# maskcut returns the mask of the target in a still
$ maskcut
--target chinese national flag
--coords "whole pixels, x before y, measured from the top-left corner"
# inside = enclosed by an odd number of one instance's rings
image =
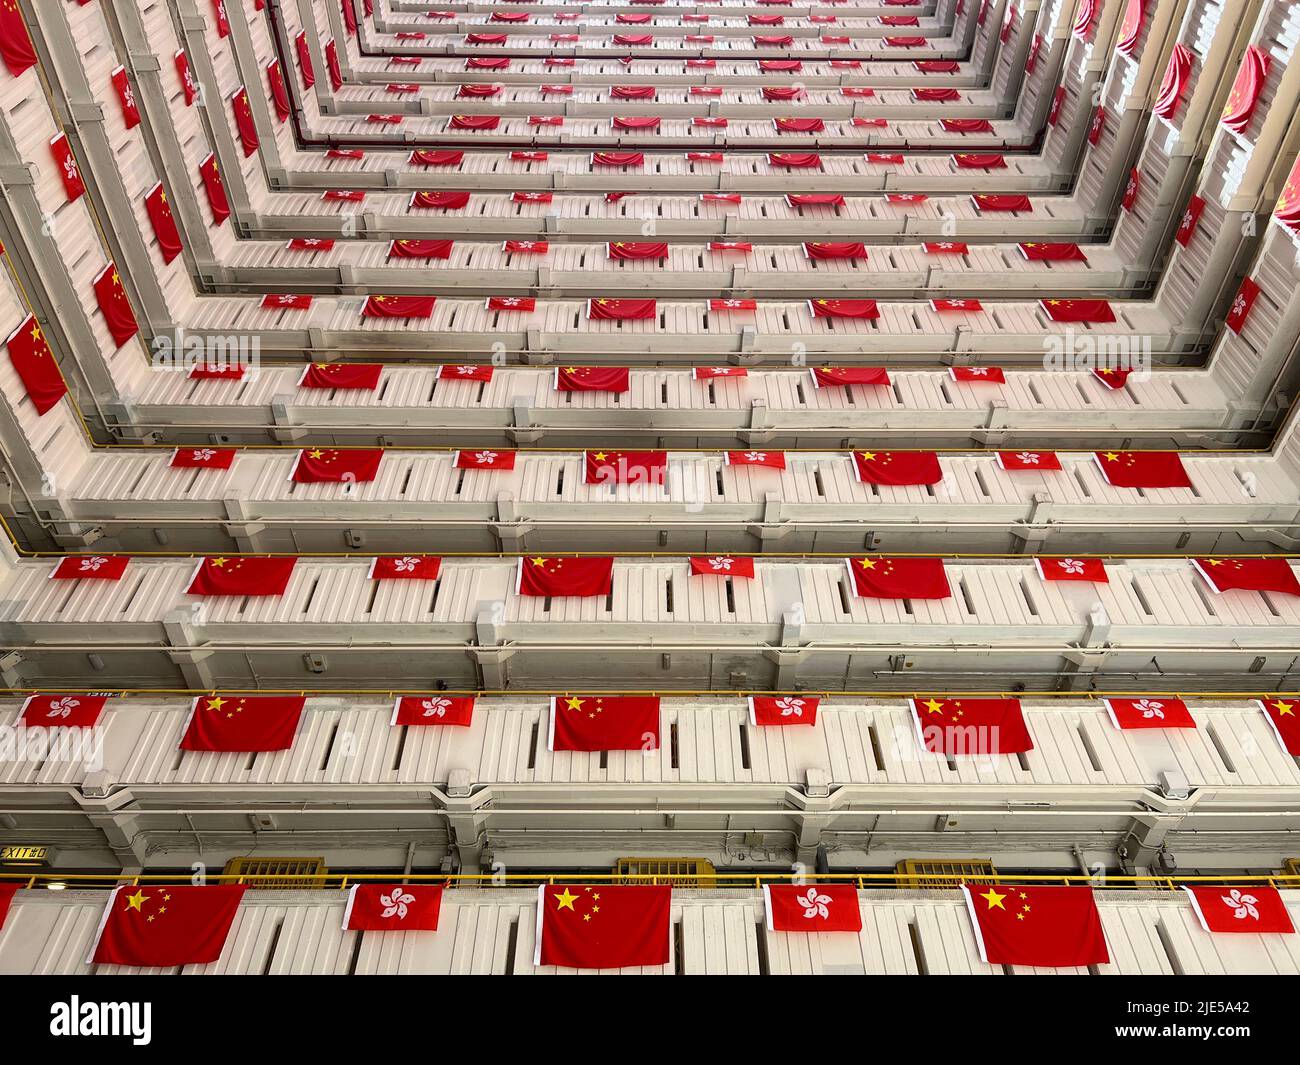
[[[813,153],[768,153],[767,161],[770,166],[779,167],[787,169],[821,169],[822,163],[820,155]]]
[[[591,166],[626,167],[638,168],[644,165],[644,153],[636,152],[600,151],[592,154],[591,161]]]
[[[1034,560],[1039,575],[1044,581],[1055,582],[1069,581],[1099,583],[1109,583],[1103,559],[1096,558],[1048,557],[1037,556]]]
[[[584,452],[585,484],[607,484],[636,483],[663,484],[666,468],[666,452],[659,450],[626,451],[597,449]]]
[[[671,887],[667,885],[539,885],[538,892],[537,938],[534,965],[584,969],[604,969],[666,965],[670,958],[670,937]]]
[[[773,119],[776,132],[787,132],[802,133],[821,132],[825,130],[825,121],[820,118],[801,118],[786,117]]]
[[[1159,697],[1107,698],[1103,700],[1107,713],[1115,727],[1122,730],[1164,728],[1197,728],[1196,723],[1182,698]]]
[[[1146,451],[1142,452],[1124,451],[1094,452],[1094,458],[1107,482],[1112,486],[1131,488],[1191,488],[1191,483],[1178,452],[1166,451]]]
[[[782,470],[786,469],[786,459],[784,451],[754,450],[730,451],[724,453],[724,461],[726,465],[758,466]]]
[[[968,383],[985,383],[1006,384],[1005,374],[1002,368],[980,366],[978,367],[949,367],[950,375],[954,381]]]
[[[1061,471],[1062,467],[1058,455],[1050,451],[998,451],[997,455],[999,466],[1005,471]]]
[[[169,463],[170,468],[183,469],[192,468],[215,469],[230,469],[238,452],[237,448],[196,447],[198,448],[188,448],[177,448],[173,453]]]
[[[453,468],[462,469],[509,471],[515,469],[516,459],[516,452],[512,450],[486,449],[461,449],[454,453]]]
[[[436,693],[426,695],[404,696],[396,698],[390,725],[395,726],[446,726],[471,727],[475,700],[474,696],[450,696]]]
[[[277,596],[283,594],[292,575],[296,561],[296,557],[215,556],[203,558],[184,594],[200,596]]]
[[[304,88],[309,89],[315,86],[314,67],[305,31],[301,31],[295,39],[295,48],[298,59],[301,76]]]
[[[1237,133],[1243,133],[1249,125],[1267,78],[1272,58],[1258,46],[1250,45],[1246,49],[1221,118],[1222,124]]]
[[[608,242],[606,246],[607,250],[607,258],[614,261],[629,261],[653,259],[662,259],[668,255],[668,244],[664,242]]]
[[[1123,389],[1128,379],[1133,371],[1128,369],[1096,368],[1091,371],[1093,376],[1106,387],[1114,392]]]
[[[139,885],[116,887],[110,896],[89,964],[166,968],[210,963],[218,961],[247,886],[226,884],[205,886]]]
[[[803,247],[805,257],[812,261],[825,261],[851,259],[868,259],[868,254],[865,244],[861,242],[804,242]]]
[[[552,697],[548,749],[552,751],[592,752],[597,751],[658,749],[659,745],[659,697],[584,694]]]
[[[1274,217],[1293,233],[1300,233],[1300,157],[1297,158],[1289,174],[1274,210]]]
[[[765,727],[799,725],[815,725],[820,699],[815,696],[782,695],[778,696],[752,696],[747,699],[750,723],[757,727]]]
[[[50,140],[50,149],[63,184],[68,202],[75,202],[85,191],[85,186],[66,134],[60,133]]]
[[[285,122],[290,116],[292,110],[281,66],[277,59],[273,59],[265,66],[269,87],[277,118],[281,123]]]
[[[437,297],[429,296],[397,295],[374,295],[367,298],[362,310],[362,317],[367,318],[394,319],[410,320],[431,318]]]
[[[111,82],[118,96],[125,128],[129,130],[134,128],[140,124],[141,118],[135,94],[124,67],[120,66],[111,73]]]
[[[138,325],[115,264],[110,262],[94,280],[93,286],[97,300],[115,344],[119,348],[138,333]]]
[[[1087,262],[1086,256],[1080,247],[1073,243],[1043,243],[1029,242],[1019,244],[1018,248],[1025,259],[1032,262]]]
[[[912,64],[918,72],[927,73],[956,73],[959,69],[958,61],[948,60],[926,60],[924,61],[916,61]]]
[[[1033,749],[1034,745],[1026,727],[1019,699],[973,698],[946,699],[933,696],[910,699],[919,739],[926,751],[951,755],[1013,754]]]
[[[470,198],[470,192],[461,190],[442,190],[438,191],[424,191],[413,194],[410,204],[411,208],[421,208],[445,210],[458,210],[467,206]]]
[[[947,132],[964,134],[973,133],[986,133],[990,134],[994,133],[994,128],[989,120],[977,118],[950,118],[940,120],[941,128]]]
[[[259,139],[246,88],[242,86],[229,97],[243,153],[246,158],[255,154],[259,146]]]
[[[1300,696],[1274,695],[1259,701],[1271,727],[1286,751],[1292,755],[1300,756]]]
[[[11,75],[17,77],[36,64],[37,58],[24,20],[15,0],[0,0],[0,57]]]
[[[655,299],[629,298],[596,298],[588,300],[587,317],[591,320],[625,321],[634,320],[653,320],[657,313],[657,304]]]
[[[1024,887],[963,884],[962,888],[973,923],[981,959],[988,964],[1052,967],[1080,967],[1109,963],[1109,957],[1100,918],[1091,888],[1087,886],[1044,886]]]
[[[107,697],[100,695],[70,694],[31,695],[23,704],[20,720],[24,726],[83,728],[93,727],[98,721],[106,705]]]
[[[516,585],[516,591],[519,595],[541,597],[588,597],[608,595],[612,588],[613,557],[574,557],[528,556],[519,560]]]
[[[892,599],[943,599],[951,597],[951,591],[947,578],[943,560],[938,558],[909,558],[877,556],[851,558],[846,561],[857,595],[869,598]]]
[[[413,151],[408,160],[409,164],[430,167],[459,166],[463,161],[465,152],[456,150],[422,150]]]
[[[1259,285],[1250,277],[1244,278],[1225,319],[1225,325],[1235,333],[1240,334],[1244,326],[1252,308],[1261,291]]]
[[[1288,560],[1280,557],[1260,558],[1200,557],[1191,560],[1200,574],[1216,593],[1232,590],[1245,590],[1281,593],[1300,596],[1300,584]]]
[[[727,576],[751,579],[755,577],[754,558],[747,556],[713,555],[709,556],[691,556],[689,562],[691,575],[706,575]]]
[[[972,200],[978,212],[1032,212],[1033,208],[1028,196],[1021,194],[988,194],[981,193],[972,195]]]
[[[377,389],[384,364],[376,363],[311,363],[305,369],[298,383],[299,387],[314,389],[372,390]]]
[[[288,749],[292,744],[305,703],[304,696],[240,696],[215,694],[196,697],[186,730],[179,746],[181,750],[209,752],[262,752]]]
[[[657,130],[661,124],[661,119],[656,116],[617,116],[611,119],[611,125],[613,129],[630,131],[639,130]]]
[[[443,890],[443,885],[410,885],[366,883],[355,885],[350,889],[343,922],[343,930],[364,931],[435,931],[438,927]]]
[[[630,390],[630,370],[625,367],[570,367],[556,369],[555,390],[562,392],[601,392],[624,393]]]
[[[379,556],[373,559],[368,572],[368,578],[374,580],[406,579],[415,580],[435,580],[440,576],[441,557],[424,555],[407,555],[403,556]]]
[[[230,217],[231,210],[218,164],[214,154],[210,154],[200,163],[199,170],[201,179],[213,218],[213,224],[219,226]]]
[[[845,387],[853,385],[889,386],[890,380],[887,369],[878,367],[821,367],[810,370],[815,387]]]
[[[38,415],[42,415],[54,407],[68,391],[57,362],[39,324],[34,316],[29,316],[7,339],[6,344],[11,363]]]
[[[129,562],[129,556],[111,555],[72,555],[62,558],[50,575],[51,580],[75,580],[84,579],[117,581],[121,579]]]
[[[417,240],[399,239],[391,242],[388,251],[388,259],[428,260],[432,259],[445,260],[450,257],[454,244],[453,240],[437,239],[421,239]]]
[[[375,479],[384,452],[382,448],[360,449],[311,448],[300,451],[290,475],[290,480],[296,483],[350,483],[369,482]]]
[[[880,317],[876,299],[838,299],[820,298],[809,301],[809,308],[814,318],[874,320]]]
[[[1003,155],[982,153],[960,153],[952,155],[952,159],[956,167],[960,169],[969,169],[986,170],[1007,168],[1007,164]]]
[[[1294,934],[1296,930],[1283,898],[1277,888],[1262,884],[1235,886],[1183,886],[1185,892],[1202,928],[1211,933],[1263,933]]]
[[[173,212],[162,183],[158,181],[146,196],[146,208],[164,263],[171,263],[183,251],[183,244]]]
[[[1051,298],[1042,300],[1040,304],[1051,321],[1059,323],[1113,323],[1116,319],[1109,302],[1103,299],[1071,299]]]
[[[892,486],[927,485],[935,484],[942,480],[943,475],[936,452],[930,451],[855,451],[853,455],[856,479],[861,483]]]
[[[767,930],[778,932],[815,933],[830,932],[861,932],[862,922],[856,887],[851,884],[836,885],[763,885]]]

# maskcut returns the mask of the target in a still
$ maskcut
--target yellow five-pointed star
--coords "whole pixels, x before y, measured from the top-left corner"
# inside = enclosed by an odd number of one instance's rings
[[[128,905],[128,910],[133,909],[142,911],[143,902],[147,901],[147,896],[138,888],[136,894],[125,897]]]
[[[999,894],[991,887],[988,892],[980,896],[987,901],[989,909],[998,908],[1005,909],[1003,902],[1006,896],[1003,894]]]
[[[536,557],[531,560],[532,564],[536,567],[544,567],[547,559],[540,557]]]
[[[930,713],[941,713],[943,709],[943,705],[941,701],[931,698],[924,704]]]
[[[863,452],[862,455],[863,460],[868,461],[872,460],[876,458],[876,454],[871,452]]]
[[[208,703],[207,708],[213,710],[220,710],[227,700],[225,700],[218,696],[210,698]]]
[[[1118,461],[1119,457],[1117,453],[1111,452],[1106,452],[1103,457],[1108,461]]]
[[[217,557],[210,560],[211,564],[214,568],[222,568],[228,563],[228,559],[221,557]]]
[[[577,896],[570,894],[566,886],[561,894],[553,896],[557,902],[557,910],[567,908],[575,912],[573,903],[577,900]]]
[[[567,698],[566,706],[568,709],[575,710],[581,709],[583,702],[582,698],[574,697]]]
[[[593,457],[598,461],[603,462],[607,457],[607,453],[601,451],[593,453]]]
[[[859,561],[860,566],[865,569],[870,569],[875,567],[875,560],[864,558]]]
[[[1280,716],[1294,716],[1294,704],[1280,701],[1275,701],[1274,706],[1277,709]]]

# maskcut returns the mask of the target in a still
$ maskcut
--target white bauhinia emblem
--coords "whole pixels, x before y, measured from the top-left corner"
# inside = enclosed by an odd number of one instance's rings
[[[1016,457],[1021,464],[1032,465],[1040,464],[1040,453],[1032,452],[1019,452]]]
[[[730,368],[726,367],[715,367],[711,369],[711,373],[715,376],[728,376],[731,372]]]
[[[709,559],[709,564],[712,569],[716,571],[726,571],[730,570],[733,564],[733,558],[725,556],[719,556]]]
[[[749,462],[765,462],[768,453],[755,451],[749,451],[744,454],[744,458]]]
[[[475,453],[475,461],[481,464],[487,465],[494,464],[499,454],[490,450],[484,450]]]
[[[136,103],[133,91],[128,83],[123,89],[123,100],[127,109],[132,111],[136,108]]]
[[[214,458],[216,454],[216,450],[209,448],[201,448],[192,450],[192,460],[198,462],[207,462]]]
[[[1257,907],[1258,900],[1255,896],[1243,893],[1236,888],[1230,890],[1229,894],[1221,897],[1223,903],[1234,911],[1233,915],[1237,920],[1251,919],[1259,921],[1260,917]]]
[[[952,250],[955,246],[952,242],[938,242],[934,245],[937,249],[948,250]]]
[[[427,717],[444,717],[448,708],[452,705],[450,699],[439,697],[421,700],[421,706],[423,710],[422,716]]]
[[[986,376],[989,372],[988,367],[974,367],[967,370],[968,376]],[[966,301],[960,300],[955,300],[951,302],[955,306],[964,305]]]
[[[64,157],[64,169],[66,178],[70,181],[75,181],[79,179],[79,172],[75,161],[70,154]]]
[[[465,365],[455,367],[455,371],[458,375],[465,376],[473,375],[477,367],[466,365]]]
[[[801,717],[805,703],[805,701],[801,699],[786,697],[775,699],[775,706],[780,712],[781,716],[790,716]]]
[[[385,907],[381,915],[385,919],[396,916],[400,921],[407,916],[409,904],[414,903],[415,897],[411,894],[405,892],[400,888],[395,888],[389,895],[380,895],[380,902]]]
[[[832,900],[829,896],[819,893],[815,887],[810,887],[805,895],[796,896],[796,902],[804,908],[803,918],[810,920],[816,918],[829,919],[829,904]]]
[[[418,567],[418,559],[410,556],[405,556],[394,561],[394,569],[398,572],[412,572]]]
[[[1077,575],[1083,574],[1085,569],[1084,561],[1067,558],[1058,561],[1058,566],[1066,573]]]
[[[71,716],[72,710],[81,704],[79,700],[68,695],[52,701],[46,716],[50,718],[61,718],[65,719]]]
[[[95,572],[108,562],[108,558],[101,556],[92,556],[81,560],[79,566],[80,570],[86,572]]]
[[[1135,710],[1139,711],[1144,719],[1158,719],[1163,720],[1165,716],[1162,702],[1145,699],[1141,699],[1134,702],[1133,706]]]
[[[1245,297],[1238,293],[1234,300],[1230,310],[1230,316],[1235,318],[1240,316],[1245,312],[1246,304]]]
[[[1180,228],[1184,230],[1189,229],[1193,222],[1193,214],[1188,210],[1183,216]]]
[[[1131,179],[1126,186],[1126,197],[1130,198],[1137,193],[1137,182]]]

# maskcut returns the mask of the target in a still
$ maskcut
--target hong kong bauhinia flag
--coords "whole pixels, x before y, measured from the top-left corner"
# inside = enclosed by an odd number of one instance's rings
[[[1300,596],[1300,584],[1288,560],[1281,557],[1247,558],[1203,557],[1192,559],[1193,564],[1204,579],[1217,594],[1231,590],[1271,592]]]
[[[1006,471],[1061,471],[1062,467],[1059,457],[1055,451],[1032,451],[1023,450],[1019,451],[997,451],[997,459],[1000,468]]]
[[[801,725],[815,725],[820,699],[815,696],[789,694],[774,696],[752,696],[748,698],[747,705],[750,723],[757,727]]]
[[[1014,698],[943,698],[932,695],[910,699],[918,738],[923,748],[931,753],[950,755],[981,755],[1018,753],[1033,749],[1034,745],[1027,729],[1019,700]]]
[[[763,885],[767,929],[771,931],[805,933],[840,932],[861,932],[862,920],[855,885]]]
[[[305,703],[303,696],[244,696],[215,694],[196,697],[180,746],[181,750],[207,752],[262,752],[288,749],[292,744]]]
[[[29,696],[24,703],[20,718],[21,723],[28,727],[44,727],[87,728],[96,725],[107,703],[107,696],[79,694],[46,694]]]
[[[66,395],[68,388],[42,329],[34,316],[29,316],[7,339],[6,344],[11,363],[38,415],[42,415],[51,409]]]
[[[51,579],[71,580],[88,579],[111,581],[120,580],[125,571],[130,560],[128,556],[120,555],[102,555],[84,554],[68,556],[60,560],[50,575]]]
[[[653,750],[659,747],[660,717],[660,700],[656,697],[581,694],[552,697],[548,736],[548,750],[585,752],[627,750]]]
[[[349,891],[343,922],[343,930],[360,931],[435,931],[438,927],[442,898],[444,889],[442,885],[424,885],[376,884],[369,883],[354,885]]]
[[[943,476],[937,454],[931,451],[854,451],[853,456],[856,479],[861,483],[890,486],[932,485],[941,481]]]
[[[187,595],[210,596],[271,596],[284,594],[297,561],[295,557],[243,556],[214,556],[204,558],[199,565],[186,591]]]
[[[1086,886],[1040,886],[976,885],[964,884],[962,888],[972,921],[981,959],[988,964],[1051,967],[1079,967],[1108,964],[1109,957],[1101,922],[1091,888]]]
[[[608,595],[612,588],[613,557],[575,557],[527,556],[519,560],[516,583],[516,593],[527,596],[558,597],[584,597]]]
[[[169,463],[169,468],[182,469],[209,469],[226,470],[231,468],[238,452],[238,448],[222,448],[201,446],[196,448],[178,448],[174,450]]]
[[[616,885],[547,884],[538,887],[535,965],[585,969],[601,969],[660,966],[669,963],[671,927],[671,887],[667,885]]]
[[[373,559],[367,575],[370,580],[437,580],[440,574],[442,558],[438,556],[422,555],[403,555],[401,556],[379,556]]]
[[[75,202],[85,191],[85,185],[66,134],[62,132],[49,140],[51,153],[63,184],[68,202]]]
[[[372,449],[358,448],[341,449],[316,447],[300,451],[288,478],[296,483],[356,483],[373,481],[377,475],[384,451],[379,448]]]
[[[488,448],[479,449],[460,449],[453,454],[453,468],[501,471],[509,471],[515,468],[517,455],[516,451]]]
[[[1202,928],[1211,933],[1249,933],[1294,934],[1296,930],[1283,898],[1277,888],[1262,884],[1252,885],[1183,886],[1193,910]]]
[[[952,597],[942,558],[913,558],[878,556],[847,558],[846,563],[856,594],[862,597],[888,599],[942,599]]]
[[[98,303],[116,347],[119,348],[138,333],[138,325],[115,263],[110,262],[94,280],[93,286]]]
[[[1300,756],[1300,695],[1273,695],[1258,701],[1271,728],[1286,751],[1291,755]]]
[[[390,724],[394,726],[446,726],[471,727],[475,700],[474,696],[451,696],[433,692],[433,694],[398,697],[395,701]]]
[[[194,886],[190,885],[132,885],[115,888],[109,898],[88,963],[95,964],[166,968],[211,963],[219,959],[247,886],[243,885]]]
[[[1104,561],[1102,558],[1049,557],[1038,556],[1033,559],[1041,580],[1053,582],[1066,582],[1070,581],[1100,583],[1109,583]]]
[[[1105,698],[1103,702],[1110,718],[1115,727],[1122,730],[1168,728],[1197,728],[1196,723],[1183,699],[1161,696],[1144,696],[1129,698]]]
[[[691,575],[726,576],[750,579],[755,578],[754,557],[748,556],[718,555],[691,556],[689,562]]]

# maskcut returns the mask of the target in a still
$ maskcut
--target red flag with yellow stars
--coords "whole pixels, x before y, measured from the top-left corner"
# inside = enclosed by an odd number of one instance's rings
[[[890,380],[887,369],[878,367],[827,367],[814,368],[810,370],[814,387],[844,387],[852,385],[889,386]]]
[[[1070,324],[1079,323],[1113,323],[1116,319],[1113,310],[1109,302],[1103,299],[1083,299],[1052,298],[1041,300],[1040,304],[1049,319],[1054,322]]]
[[[548,738],[548,750],[586,752],[620,750],[656,750],[659,746],[660,701],[658,697],[599,695],[552,696]]]
[[[9,883],[0,883],[0,931],[4,928],[7,915],[14,896],[21,885],[15,882]]]
[[[372,390],[377,389],[384,365],[380,363],[312,363],[306,367],[298,382],[299,387],[314,389]]]
[[[989,120],[978,118],[950,118],[940,120],[941,128],[946,132],[963,134],[976,133],[985,133],[990,134],[994,133],[994,128]]]
[[[670,960],[671,912],[671,887],[667,885],[547,885],[538,887],[536,938],[534,965],[586,969],[665,966]]]
[[[196,698],[179,749],[191,751],[218,752],[262,752],[288,749],[292,744],[305,703],[305,696],[240,696],[215,694]]]
[[[619,321],[654,320],[657,314],[657,302],[653,299],[629,298],[596,298],[588,300],[587,315],[589,320]]]
[[[660,450],[647,450],[629,451],[596,449],[584,451],[585,484],[663,484],[666,470],[667,452]]]
[[[283,594],[287,587],[297,561],[295,557],[241,556],[211,556],[203,559],[197,567],[185,594],[200,596],[274,596]]]
[[[1204,579],[1217,594],[1231,590],[1244,590],[1279,593],[1300,596],[1300,584],[1288,560],[1282,557],[1258,558],[1203,557],[1192,559],[1193,564]]]
[[[1222,124],[1237,133],[1243,133],[1249,125],[1267,78],[1271,63],[1271,57],[1256,45],[1249,45],[1246,50],[1221,117]]]
[[[892,599],[942,599],[952,597],[942,558],[906,558],[878,556],[847,558],[846,563],[857,595],[869,598]]]
[[[1087,886],[1044,886],[1026,887],[963,884],[962,888],[973,924],[981,959],[987,964],[1053,967],[1078,967],[1107,964],[1110,960],[1099,915],[1091,888]]]
[[[1178,452],[1168,451],[1107,451],[1094,453],[1094,458],[1108,484],[1119,487],[1136,488],[1191,488],[1191,483]]]
[[[417,319],[427,319],[431,317],[436,301],[435,296],[391,295],[375,295],[368,297],[363,307],[362,314],[363,318],[398,319],[408,320]]]
[[[110,896],[88,963],[163,968],[211,963],[219,959],[247,885],[222,885],[207,886],[179,885],[133,885],[116,887]]]
[[[1285,750],[1293,756],[1300,756],[1300,695],[1273,695],[1259,701],[1261,706],[1272,729]]]
[[[1283,190],[1274,210],[1274,217],[1293,233],[1300,233],[1300,157],[1297,157],[1285,183]]]
[[[278,59],[273,59],[265,66],[270,93],[278,121],[282,123],[288,120],[292,112],[291,104],[281,66]]]
[[[22,14],[17,5],[17,0],[0,0],[0,56],[12,77],[18,77],[37,63],[37,58]]]
[[[608,259],[615,261],[631,261],[647,259],[662,259],[668,255],[669,245],[665,242],[607,242],[606,246]]]
[[[219,165],[214,154],[209,154],[199,165],[200,176],[210,208],[214,226],[220,226],[230,217],[231,211]]]
[[[455,243],[448,239],[399,239],[391,242],[388,251],[388,259],[405,259],[426,260],[433,259],[444,260],[449,259]]]
[[[516,584],[516,594],[540,597],[587,597],[608,595],[612,588],[613,557],[574,557],[528,556],[519,560]]]
[[[138,333],[138,325],[120,276],[114,263],[110,262],[94,280],[93,285],[97,300],[115,344],[119,348]]]
[[[314,87],[315,83],[314,66],[307,38],[306,32],[302,31],[295,38],[295,50],[297,55],[302,82],[305,89],[310,89]]]
[[[375,480],[384,452],[382,448],[366,449],[311,448],[300,451],[290,474],[290,480],[296,483],[350,483],[369,482]]]
[[[1025,260],[1035,262],[1087,262],[1087,257],[1078,244],[1066,242],[1023,242],[1017,245]]]
[[[7,339],[6,344],[11,363],[38,415],[42,415],[54,407],[68,391],[57,362],[39,324],[34,316],[29,316]]]
[[[558,367],[555,372],[554,386],[556,391],[565,392],[601,392],[624,393],[630,390],[630,370],[626,367]]]
[[[409,206],[413,208],[443,210],[459,210],[465,208],[469,202],[470,195],[469,191],[446,190],[417,192],[413,195]]]
[[[853,455],[855,475],[859,483],[892,486],[932,485],[940,482],[944,476],[936,453],[931,451],[855,451]]]
[[[242,86],[230,95],[230,100],[234,119],[244,156],[249,157],[256,153],[260,143],[246,87]]]
[[[959,755],[1011,754],[1032,750],[1034,745],[1027,729],[1019,700],[1014,698],[944,698],[927,696],[910,699],[918,737],[923,748],[932,753]]]
[[[845,299],[820,298],[807,301],[810,311],[814,318],[874,320],[880,317],[877,301],[873,299]]]
[[[1032,203],[1028,196],[1021,194],[973,194],[972,200],[977,211],[982,213],[991,212],[1033,212]]]
[[[172,262],[183,250],[183,244],[173,212],[162,183],[158,181],[146,195],[146,208],[162,258],[165,264]]]

